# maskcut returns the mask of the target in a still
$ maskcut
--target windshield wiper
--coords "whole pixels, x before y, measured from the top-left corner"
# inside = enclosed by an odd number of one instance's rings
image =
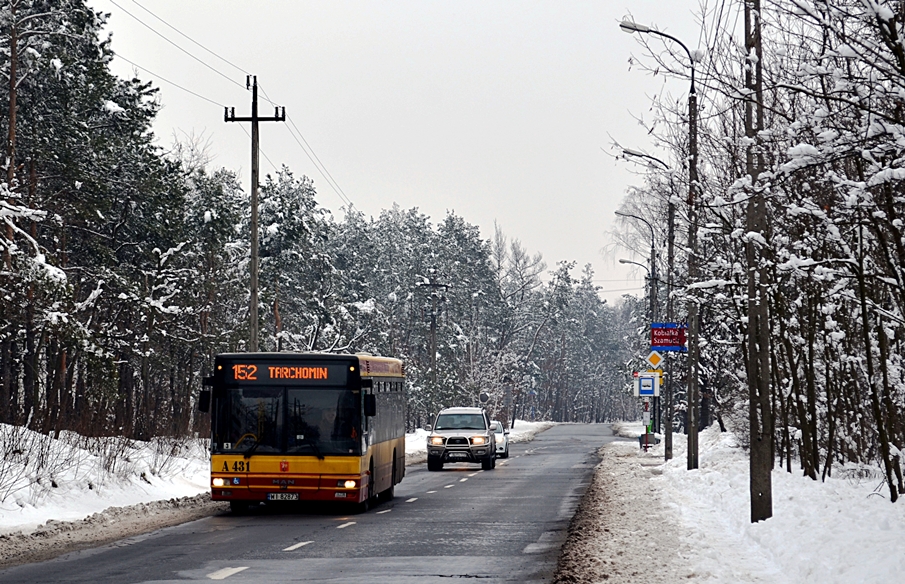
[[[252,454],[260,444],[260,439],[256,438],[255,442],[246,450],[244,451],[243,455],[245,459],[246,459],[250,458]]]
[[[319,460],[323,460],[324,458],[317,445],[316,442],[311,439],[306,437],[302,440],[310,446]]]

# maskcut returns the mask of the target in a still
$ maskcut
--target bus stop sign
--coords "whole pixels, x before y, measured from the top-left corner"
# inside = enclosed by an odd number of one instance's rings
[[[639,372],[635,374],[634,383],[634,395],[637,397],[656,397],[660,395],[660,376],[659,372],[652,372]]]

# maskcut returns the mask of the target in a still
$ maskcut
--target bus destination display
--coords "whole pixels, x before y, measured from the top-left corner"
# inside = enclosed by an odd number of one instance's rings
[[[310,384],[323,385],[345,385],[348,380],[348,373],[353,365],[339,364],[312,364],[301,366],[297,364],[292,365],[270,362],[229,362],[220,364],[217,368],[222,368],[225,382],[244,384],[250,383],[267,384],[306,385]]]

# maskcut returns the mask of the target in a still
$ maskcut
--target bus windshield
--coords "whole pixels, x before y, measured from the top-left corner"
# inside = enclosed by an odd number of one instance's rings
[[[214,451],[247,454],[288,453],[321,457],[325,455],[361,455],[361,438],[360,392],[342,388],[326,388],[240,387],[227,390],[218,412],[217,442],[214,446]]]

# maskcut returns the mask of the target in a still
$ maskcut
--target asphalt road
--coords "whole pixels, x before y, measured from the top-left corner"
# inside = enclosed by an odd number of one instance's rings
[[[550,582],[570,520],[597,464],[596,448],[614,438],[608,425],[570,425],[556,425],[527,443],[511,445],[509,460],[498,460],[496,470],[482,472],[479,465],[449,464],[440,472],[427,472],[425,464],[410,466],[392,501],[383,503],[364,514],[346,514],[342,508],[261,508],[246,516],[220,515],[127,539],[99,548],[72,553],[47,562],[20,566],[0,572],[0,581],[20,584],[65,582],[124,584],[224,580],[230,584],[304,582],[422,584],[474,578],[486,582]]]

